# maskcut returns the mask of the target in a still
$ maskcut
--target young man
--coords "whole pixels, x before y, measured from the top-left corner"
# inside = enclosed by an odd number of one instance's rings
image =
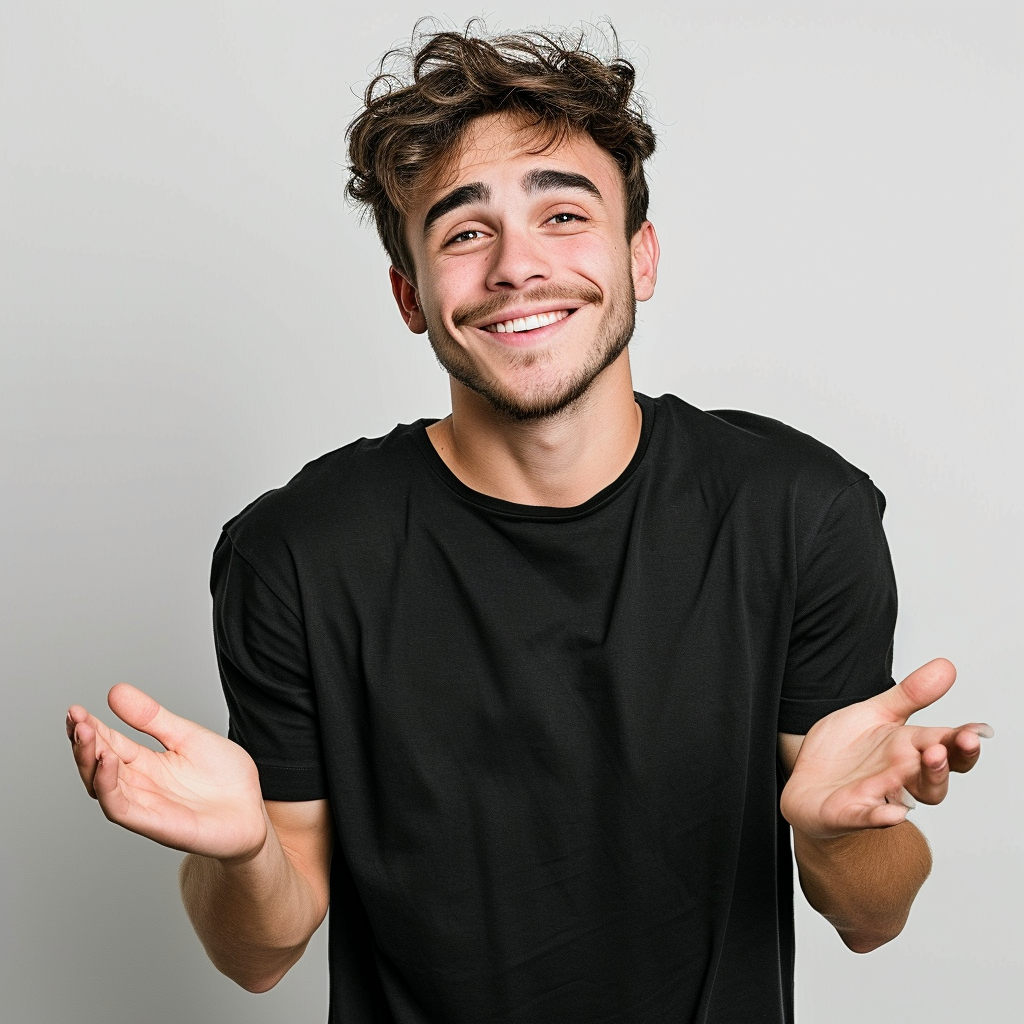
[[[214,558],[215,625],[231,740],[179,719],[131,686],[114,687],[109,704],[123,721],[158,738],[168,751],[154,755],[74,706],[67,725],[85,786],[111,820],[189,854],[182,867],[183,901],[215,965],[251,991],[270,989],[296,961],[331,905],[331,1021],[518,1024],[788,1021],[792,1019],[791,832],[804,893],[854,951],[869,951],[899,933],[931,863],[925,839],[905,818],[911,800],[942,801],[950,772],[972,768],[988,727],[920,728],[905,721],[950,688],[954,669],[939,659],[893,686],[894,582],[880,522],[883,499],[867,477],[821,444],[773,421],[742,413],[704,414],[675,398],[634,395],[627,356],[636,303],[654,294],[659,252],[642,168],[655,140],[632,99],[633,69],[539,35],[483,39],[442,32],[422,44],[410,83],[376,79],[350,132],[351,195],[370,206],[391,261],[392,292],[408,328],[425,334],[451,379],[452,415],[331,452],[228,523]]]

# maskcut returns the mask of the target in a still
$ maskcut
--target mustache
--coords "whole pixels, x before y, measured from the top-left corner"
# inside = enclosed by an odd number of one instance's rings
[[[600,305],[603,300],[602,292],[592,287],[572,289],[559,286],[550,285],[539,287],[527,293],[517,293],[513,296],[501,294],[479,303],[457,307],[453,312],[452,317],[455,326],[460,327],[468,324],[493,323],[502,319],[499,314],[514,303],[518,304],[564,300],[586,304]]]

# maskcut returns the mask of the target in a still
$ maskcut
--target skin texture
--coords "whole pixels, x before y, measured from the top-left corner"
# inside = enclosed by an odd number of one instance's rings
[[[172,714],[140,690],[122,683],[110,691],[108,702],[112,711],[126,724],[157,739],[167,749],[157,753],[107,726],[80,706],[70,707],[65,725],[83,784],[109,820],[159,843],[189,853],[180,870],[184,905],[212,961],[221,971],[250,991],[266,991],[295,963],[326,914],[329,901],[329,872],[332,830],[328,802],[263,803],[256,766],[244,750],[226,738]]]
[[[407,240],[416,270],[414,282],[391,268],[392,289],[400,312],[410,331],[428,334],[436,355],[451,374],[452,416],[429,429],[432,442],[454,473],[476,490],[523,504],[569,506],[581,503],[617,477],[629,462],[639,437],[640,419],[633,397],[626,342],[632,332],[635,302],[650,299],[656,285],[659,248],[653,225],[646,221],[630,238],[626,233],[623,181],[615,161],[585,135],[544,150],[538,138],[507,117],[483,117],[471,127],[449,177],[420,198],[407,222]],[[572,315],[540,331],[514,335],[491,334],[482,329],[487,323],[524,313],[572,308]],[[482,186],[486,196],[450,209],[425,227],[426,214],[441,199],[470,184]],[[582,187],[530,187],[530,180],[549,173],[579,176],[596,187],[599,197]]]
[[[333,837],[333,825],[327,800],[265,803],[267,838],[259,853],[250,860],[232,866],[213,858],[194,855],[184,858],[179,875],[184,907],[213,964],[252,993],[271,989],[301,956],[313,934],[326,916],[329,904],[329,876]]]
[[[913,801],[936,805],[947,796],[950,772],[963,773],[974,767],[980,755],[982,738],[993,735],[990,726],[973,722],[954,728],[907,725],[907,718],[938,700],[953,684],[957,673],[950,662],[936,658],[881,695],[836,712],[819,721],[804,737],[779,734],[779,756],[788,779],[781,798],[781,811],[793,827],[794,847],[803,891],[813,907],[829,919],[851,950],[867,953],[901,932],[914,898],[930,871],[931,855],[924,837],[906,818]]]
[[[470,129],[450,179],[424,196],[405,229],[420,288],[393,272],[395,295],[409,328],[426,333],[439,360],[456,382],[484,396],[498,413],[522,419],[548,417],[576,401],[605,367],[616,360],[633,333],[635,302],[652,294],[655,268],[641,270],[642,278],[634,282],[621,175],[613,159],[586,136],[572,138],[556,148],[538,151],[540,140],[508,117],[483,117]],[[540,333],[527,344],[511,348],[502,342],[535,336],[488,334],[479,328],[522,310],[573,308],[573,317]],[[431,206],[471,185],[481,193],[424,224]]]
[[[622,178],[612,158],[583,136],[544,150],[516,123],[489,116],[471,126],[449,178],[423,197],[406,225],[416,280],[391,270],[392,291],[406,326],[428,338],[451,377],[452,415],[428,428],[430,440],[453,473],[472,489],[517,503],[569,507],[580,504],[616,479],[631,459],[640,436],[640,411],[634,400],[626,344],[632,331],[634,303],[653,295],[660,251],[650,222],[626,237]],[[256,766],[240,746],[168,711],[136,688],[121,683],[111,690],[107,703],[122,722],[159,740],[165,750],[152,752],[76,705],[69,710],[66,727],[82,783],[111,822],[188,854],[181,868],[182,900],[215,966],[252,992],[271,988],[300,956],[328,909],[332,822],[327,802],[263,803]],[[945,798],[950,772],[966,772],[976,763],[988,727],[975,723],[954,729],[909,726],[906,719],[946,693],[956,674],[942,659],[924,666],[886,694],[827,716],[804,737],[780,735],[779,756],[788,777],[780,807],[793,829],[801,882],[811,904],[829,919],[852,950],[868,951],[899,932],[931,861],[922,836],[905,821],[904,791],[929,804]],[[498,335],[483,329],[492,322],[533,313],[571,310],[572,314],[527,335]],[[474,184],[473,197],[427,217],[453,190]]]

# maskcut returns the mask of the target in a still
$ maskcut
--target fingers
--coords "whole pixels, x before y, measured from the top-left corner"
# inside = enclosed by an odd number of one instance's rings
[[[104,749],[97,756],[97,766],[92,780],[96,798],[104,815],[109,820],[128,828],[132,827],[128,819],[130,808],[130,801],[123,791],[121,783],[121,773],[125,765],[111,749]]]
[[[105,804],[109,802],[110,797],[118,788],[119,760],[111,750],[107,749],[100,752],[97,757],[96,768],[93,778],[93,787],[97,798],[106,811]]]
[[[865,781],[842,789],[832,794],[821,807],[820,828],[803,828],[810,834],[826,838],[868,828],[885,828],[904,822],[914,802],[904,791],[896,780],[891,780],[887,787],[882,787],[879,780]]]
[[[138,785],[139,775],[133,771],[132,763],[141,752],[149,753],[145,748],[119,733],[110,729],[80,706],[73,706],[68,712],[66,726],[79,773],[90,797],[97,800],[104,815],[110,820],[129,828],[133,827],[129,820],[132,802],[125,788],[134,789],[136,802],[140,792]]]
[[[836,835],[860,829],[889,827],[904,821],[918,802],[931,804],[940,803],[948,790],[949,768],[946,747],[936,742],[914,758],[913,768],[904,765],[844,786],[832,793],[821,805],[821,818],[827,834]]]
[[[927,727],[907,727],[906,732],[913,747],[922,755],[939,745],[943,746],[945,755],[949,760],[949,770],[956,772],[964,772],[969,770],[976,764],[981,752],[983,738],[991,738],[995,733],[986,723],[969,723],[955,728]],[[939,754],[933,755],[937,759]]]
[[[932,661],[914,671],[898,684],[871,700],[888,710],[895,720],[905,722],[911,715],[935,702],[949,690],[956,677],[955,667],[946,659],[939,658]]]
[[[937,743],[924,750],[921,755],[921,764],[918,780],[909,780],[909,786],[915,798],[926,804],[936,804],[942,801],[947,794],[948,790],[950,768],[947,747],[941,743]]]
[[[950,770],[961,774],[972,769],[980,757],[982,743],[982,739],[994,737],[994,730],[985,723],[969,723],[952,731],[946,743],[950,764]]]
[[[173,714],[144,692],[126,683],[120,683],[113,687],[108,695],[108,705],[120,719],[130,726],[155,738],[168,750],[175,750],[202,726]]]
[[[72,745],[72,750],[82,781],[91,797],[96,798],[94,779],[100,755],[105,751],[111,751],[121,762],[130,763],[135,760],[142,748],[135,741],[112,729],[90,714],[81,706],[75,705],[69,709],[66,721],[66,730]]]
[[[874,828],[881,828],[890,827],[906,820],[910,809],[904,803],[896,801],[884,803],[865,809],[864,818],[864,824],[859,827]]]
[[[88,721],[89,717],[83,708],[75,706],[69,710],[66,722],[66,730],[72,745],[73,755],[82,781],[90,797],[96,797],[93,781],[97,765],[96,752],[96,728]]]
[[[920,752],[920,763],[916,778],[908,778],[905,784],[917,799],[926,804],[937,804],[945,798],[948,792],[950,772],[964,773],[974,767],[980,756],[982,739],[993,736],[993,730],[984,723],[971,723],[955,729],[919,729],[914,731],[914,744]]]

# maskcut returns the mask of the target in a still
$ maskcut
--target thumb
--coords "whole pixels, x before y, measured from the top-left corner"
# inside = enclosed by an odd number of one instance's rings
[[[931,661],[913,672],[899,683],[871,700],[886,710],[895,718],[904,722],[916,712],[930,705],[942,697],[952,686],[956,678],[956,669],[947,659],[939,658]]]
[[[118,683],[108,693],[108,705],[115,714],[128,725],[155,738],[168,750],[178,749],[184,741],[202,727],[188,720],[175,715],[160,705],[156,700],[137,688],[125,683]]]

